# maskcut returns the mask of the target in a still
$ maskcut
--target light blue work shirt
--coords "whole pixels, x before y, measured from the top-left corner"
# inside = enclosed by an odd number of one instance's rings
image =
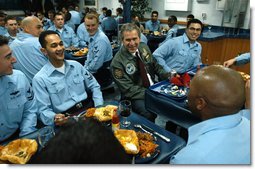
[[[74,24],[75,25],[76,25],[80,24],[81,20],[80,13],[74,10],[72,10],[68,12],[72,15],[71,16],[70,22]]]
[[[51,20],[45,17],[42,19],[43,27],[43,29],[46,30],[51,26],[54,25],[51,21]]]
[[[63,42],[64,42],[64,46],[67,48],[71,46],[78,47],[79,45],[79,40],[77,36],[72,28],[66,25],[64,25],[62,29],[62,33],[60,33],[60,31],[54,26],[56,25],[52,26],[47,30],[52,30],[57,32],[60,36]]]
[[[96,73],[98,69],[102,67],[104,62],[110,61],[112,58],[112,49],[111,44],[107,36],[100,30],[98,30],[96,34],[92,36],[90,36],[89,43],[89,49],[86,60],[84,66],[90,73]]]
[[[40,117],[40,118],[45,125],[54,125],[54,117],[56,113],[60,113],[66,111],[77,103],[84,100],[88,98],[87,91],[91,92],[95,107],[96,106],[103,105],[103,100],[102,93],[100,89],[100,86],[93,76],[78,62],[69,60],[64,60],[65,68],[65,72],[64,74],[60,72],[49,62],[36,74],[33,80],[33,87],[36,99],[37,99]]]
[[[99,15],[99,22],[101,23],[106,16],[105,17],[105,13],[104,15],[103,13]]]
[[[71,20],[67,21],[66,20],[65,25],[66,25],[70,27],[75,31],[75,25],[74,24],[69,21]]]
[[[242,109],[240,112],[242,116],[243,116],[249,120],[250,120],[251,112],[251,110],[249,109]]]
[[[123,16],[118,15],[118,16],[114,18],[116,20],[117,24],[122,24],[124,21]]]
[[[158,20],[155,22],[150,21],[152,20],[147,20],[149,21],[145,22],[145,29],[151,31],[160,31],[160,21]]]
[[[246,64],[250,62],[250,53],[246,53],[242,54],[236,57],[236,65],[242,65]]]
[[[160,65],[162,65],[166,72],[171,72],[172,69],[173,70],[177,71],[179,73],[183,73],[192,68],[196,66],[201,64],[201,46],[197,41],[193,43],[190,43],[190,42],[185,32],[182,36],[180,36],[170,39],[163,44],[154,51],[153,55],[156,59]]]
[[[118,27],[116,20],[114,18],[110,17],[105,17],[101,23],[102,30],[105,32],[106,31],[117,31],[117,25]]]
[[[172,28],[168,30],[166,37],[166,39],[159,45],[161,45],[165,42],[170,39],[172,39],[172,38],[177,36],[177,32],[179,28],[179,26],[175,24]]]
[[[8,44],[9,45],[14,41],[16,37],[11,36],[8,31],[4,36],[8,38],[9,41]]]
[[[5,27],[1,26],[0,27],[0,35],[5,35],[7,33],[7,29]]]
[[[250,121],[243,117],[240,113],[237,113],[233,115],[228,115],[220,117],[210,119],[199,123],[189,127],[188,131],[189,135],[187,145],[182,149],[174,156],[170,159],[170,164],[250,164],[250,148],[251,150],[250,141]]]
[[[33,35],[20,31],[17,35],[15,40],[11,43],[10,48],[12,49],[13,55],[17,60],[18,61],[14,64],[14,68],[23,72],[27,77],[30,83],[32,83],[32,80],[35,74],[46,64],[48,59],[47,58],[40,50],[41,46],[39,42],[38,37],[34,37]]]
[[[89,40],[89,32],[88,34],[87,30],[85,26],[85,23],[84,22],[78,26],[77,30],[77,34],[79,41],[79,45],[81,48],[86,47],[88,46]]]
[[[38,110],[35,101],[32,89],[29,82],[24,74],[18,70],[13,70],[13,75],[8,75],[0,76],[0,134],[0,141],[6,139],[16,132],[17,129],[21,129],[19,135],[22,136],[26,134],[30,133],[36,130],[37,118],[37,114]]]
[[[140,41],[145,43],[146,45],[148,42],[148,40],[146,36],[142,33],[140,35]]]

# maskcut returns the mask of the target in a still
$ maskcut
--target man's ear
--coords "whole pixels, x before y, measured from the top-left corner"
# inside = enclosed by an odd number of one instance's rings
[[[45,48],[40,48],[40,49],[43,54],[47,56],[47,52]]]
[[[197,102],[196,107],[199,111],[200,110],[204,109],[207,104],[205,100],[202,98],[198,98],[196,102]]]

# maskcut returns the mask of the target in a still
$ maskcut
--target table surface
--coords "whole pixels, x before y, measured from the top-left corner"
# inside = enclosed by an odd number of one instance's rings
[[[145,159],[139,160],[141,163],[150,164],[158,164],[167,163],[168,165],[171,156],[173,155],[186,145],[186,142],[180,137],[160,127],[141,116],[133,112],[132,112],[130,116],[128,118],[131,122],[131,123],[130,127],[125,129],[131,129],[137,131],[141,131],[138,129],[134,129],[133,125],[136,124],[146,125],[155,131],[171,139],[169,140],[172,140],[168,143],[164,141],[160,138],[156,136],[157,137],[157,141],[156,142],[159,146],[158,150],[160,151],[158,155],[154,158],[150,158],[150,160]],[[35,139],[38,141],[37,139],[38,135],[38,130],[34,132],[29,134],[22,137],[21,138]],[[106,105],[110,105],[108,104],[114,105],[118,105],[118,102],[114,101],[115,102],[108,102],[104,104]],[[2,145],[5,145],[9,142],[7,142]],[[109,126],[109,129],[111,129],[111,126]]]
[[[150,88],[146,90],[145,95],[145,106],[148,111],[155,113],[162,116],[168,120],[186,129],[187,129],[191,126],[201,121],[200,120],[192,114],[187,105],[187,97],[175,98],[176,97],[167,96],[167,94],[161,93],[157,91],[157,87],[158,88],[163,85],[168,85],[170,84],[169,80],[165,80],[153,85],[154,86],[150,86]],[[194,76],[197,71],[197,67],[193,67],[193,68],[187,71],[187,72],[191,77]],[[201,69],[207,65],[202,64],[200,67]]]

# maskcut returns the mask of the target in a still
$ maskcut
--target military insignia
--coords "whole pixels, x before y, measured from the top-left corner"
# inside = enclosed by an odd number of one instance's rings
[[[123,77],[124,74],[122,70],[120,69],[116,69],[115,68],[114,73],[115,78],[119,79]]]
[[[150,61],[149,60],[150,55],[149,54],[146,50],[145,48],[141,49],[143,50],[142,54],[144,57],[146,62]]]
[[[11,95],[16,95],[20,92],[19,91],[15,91],[11,93],[9,94]]]
[[[92,80],[93,79],[92,75],[88,72],[85,72],[85,76],[87,76],[88,80]]]
[[[129,63],[127,64],[125,69],[126,69],[127,74],[131,75],[135,73],[136,69],[134,65],[135,64]]]
[[[29,99],[27,100],[33,100],[34,96],[34,95],[33,91],[31,87],[29,87],[29,89],[27,91],[27,96],[25,96]]]

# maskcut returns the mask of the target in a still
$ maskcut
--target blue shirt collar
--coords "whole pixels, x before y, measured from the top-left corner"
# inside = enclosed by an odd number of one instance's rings
[[[188,128],[189,137],[188,140],[187,144],[189,144],[195,141],[199,136],[211,131],[214,130],[225,128],[231,128],[239,124],[242,119],[241,113],[239,112],[237,113],[232,115],[228,115],[214,118],[203,121]]]
[[[11,85],[15,83],[13,78],[9,78],[14,74],[10,75],[5,75],[0,77],[0,82],[1,86],[0,90],[0,94],[4,93],[6,90],[6,89],[10,88]],[[14,69],[13,71],[15,71]]]
[[[46,73],[49,77],[51,75],[56,71],[57,71],[55,67],[52,65],[50,61],[48,61],[48,62],[45,66]],[[66,61],[67,60],[64,60],[65,68],[66,71],[64,72],[68,72],[72,67],[74,67],[71,63]]]
[[[18,34],[17,32],[17,39],[22,40],[20,39],[25,39],[30,37],[34,37],[32,34],[26,33],[22,31],[21,30]]]

